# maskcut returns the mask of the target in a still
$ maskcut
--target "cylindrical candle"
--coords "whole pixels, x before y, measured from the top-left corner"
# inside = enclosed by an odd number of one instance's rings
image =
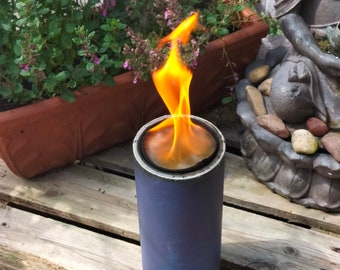
[[[160,168],[145,158],[144,145],[144,137],[148,130],[158,123],[172,116],[164,116],[151,121],[140,129],[133,142],[133,150],[136,162],[135,167],[135,177],[136,185],[143,269],[148,270],[170,269],[205,270],[215,270],[220,269],[221,235],[224,173],[224,161],[225,145],[223,136],[219,130],[208,121],[194,116],[190,116],[194,122],[209,133],[214,142],[216,147],[209,159],[201,166],[177,170]]]

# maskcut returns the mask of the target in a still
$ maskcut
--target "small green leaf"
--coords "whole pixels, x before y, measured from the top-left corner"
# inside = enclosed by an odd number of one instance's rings
[[[103,82],[107,85],[110,86],[114,86],[115,84],[114,78],[110,75],[106,74],[103,78]]]
[[[68,5],[70,1],[68,0],[59,0],[61,5],[64,6]]]
[[[61,93],[61,97],[68,102],[73,102],[75,101],[75,97],[73,92],[68,89],[63,89]]]
[[[71,79],[69,83],[69,87],[72,89],[75,89],[77,86],[77,81],[73,79]]]
[[[30,74],[30,71],[27,71],[23,69],[21,69],[20,74],[21,76],[26,77],[30,76],[31,72]]]
[[[5,98],[8,98],[9,97],[11,92],[9,88],[5,87],[4,88],[1,84],[0,86],[0,95]]]
[[[44,86],[48,89],[54,88],[57,83],[57,81],[54,76],[51,76],[47,78],[45,82]]]
[[[18,65],[14,63],[8,63],[6,67],[6,72],[7,74],[11,74],[13,76],[19,75],[21,70],[19,66],[20,65]]]
[[[218,30],[218,35],[223,36],[224,36],[229,34],[229,30],[226,28],[222,28]]]
[[[20,96],[20,100],[19,101],[23,103],[25,103],[35,98],[36,97],[34,93],[31,91],[26,91],[28,90],[24,91],[23,91]]]
[[[100,74],[99,74],[96,72],[92,74],[90,80],[92,85],[96,85],[101,81],[101,77]]]
[[[21,56],[22,54],[22,48],[21,44],[17,41],[14,45],[13,48],[13,52],[14,50],[15,55]]]
[[[113,66],[118,69],[122,67],[123,63],[123,61],[121,60],[114,60],[113,62]]]
[[[8,20],[6,23],[4,21],[2,24],[3,29],[6,31],[10,31],[11,29],[11,24]]]
[[[87,37],[88,39],[92,39],[94,37],[95,33],[95,31],[93,31],[89,33]]]
[[[76,25],[74,23],[68,22],[67,24],[66,22],[65,29],[66,27],[66,32],[69,33],[73,33],[76,28]]]
[[[15,3],[17,9],[20,10],[25,7],[25,3],[21,2],[17,2],[19,3]]]
[[[3,35],[0,35],[0,48],[1,46],[1,45],[5,45],[9,43],[9,35],[10,37],[9,33],[5,32],[4,31]]]
[[[51,21],[48,26],[49,34],[50,37],[53,37],[59,34],[61,31],[60,25],[55,21]]]
[[[66,35],[63,35],[60,40],[63,46],[68,49],[72,47],[72,38],[71,40],[70,36]]]
[[[224,97],[222,100],[222,104],[224,104],[225,105],[230,103],[234,101],[235,97],[234,99],[234,96],[226,96],[228,97]]]
[[[26,24],[27,20],[27,18],[20,18],[22,19],[18,19],[16,22],[17,27],[18,26],[22,26],[22,25]]]
[[[41,8],[39,13],[43,15],[44,15],[50,12],[50,9],[48,8]]]
[[[73,13],[73,18],[76,20],[80,20],[83,18],[83,14],[82,11],[78,10],[74,10]]]
[[[106,25],[101,25],[100,28],[101,29],[105,31],[110,31],[111,27],[110,29],[110,26]]]
[[[13,92],[16,93],[21,93],[23,90],[23,86],[20,84],[15,84],[14,89],[13,87]]]
[[[73,43],[75,43],[76,45],[80,45],[82,43],[82,39],[78,38],[74,38],[72,39]]]
[[[67,78],[67,72],[63,71],[61,72],[59,72],[55,77],[56,81],[59,82],[65,81]]]
[[[207,18],[207,23],[209,24],[213,24],[214,26],[217,22],[216,18],[214,16],[210,16],[208,17]]]
[[[90,62],[86,64],[86,68],[88,71],[92,71],[94,68],[95,64],[92,62]]]
[[[0,65],[1,65],[5,64],[7,59],[6,58],[4,55],[0,55]]]
[[[36,65],[36,69],[40,71],[44,71],[46,68],[46,62],[40,62]]]

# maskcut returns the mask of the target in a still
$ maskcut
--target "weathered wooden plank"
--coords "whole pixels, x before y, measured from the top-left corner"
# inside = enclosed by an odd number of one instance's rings
[[[3,270],[66,270],[65,268],[54,264],[49,261],[37,256],[32,255],[27,253],[16,250],[0,245],[0,269]]]
[[[68,166],[31,181],[26,181],[16,177],[7,172],[0,182],[0,196],[15,202],[35,208],[85,224],[104,229],[110,232],[115,232],[134,239],[138,239],[138,221],[136,208],[135,187],[133,181],[79,166]],[[243,266],[247,266],[257,269],[264,269],[265,265],[269,269],[340,269],[340,239],[338,234],[332,236],[269,218],[230,207],[223,206],[223,215],[222,260]],[[46,230],[47,226],[42,232],[37,240],[50,240],[51,236]],[[40,234],[36,230],[33,239]],[[32,219],[33,224],[41,222]],[[104,194],[99,190],[105,190]]]
[[[91,270],[95,269],[108,270],[115,269],[119,270],[136,269],[141,269],[141,262],[140,247],[136,245],[120,240],[112,238],[67,224],[26,212],[8,206],[0,210],[0,243],[8,249],[13,249],[19,252],[29,254],[27,258],[38,257],[48,265],[45,260],[50,262],[51,269],[60,269],[65,268],[69,270],[87,270]],[[19,266],[26,266],[26,259],[15,263]],[[18,267],[12,269],[33,269],[31,268],[22,268]],[[17,253],[9,253],[17,258]]]
[[[223,214],[222,259],[243,266],[259,269],[340,269],[340,258],[339,254],[340,244],[340,238],[333,237],[254,214],[228,207],[224,207]],[[12,208],[8,207],[0,211],[0,216],[2,227],[0,231],[1,243],[18,250],[40,256],[54,264],[70,269],[140,269],[134,258],[138,252],[135,245],[94,233]]]
[[[8,201],[25,207],[29,207],[38,211],[70,220],[89,226],[133,239],[138,239],[137,207],[135,200],[135,187],[134,181],[124,178],[92,169],[74,165],[67,166],[31,180],[21,179],[8,170],[4,163],[0,159],[0,170],[2,173],[0,177],[0,199]]]
[[[89,162],[91,164],[98,165],[99,168],[106,168],[113,171],[115,170],[115,166],[119,165],[119,166],[127,168],[127,172],[129,172],[133,177],[134,173],[134,159],[132,149],[132,143],[122,143],[124,144],[119,144],[109,149],[100,152],[89,157],[84,159],[85,162]]]
[[[310,230],[254,214],[228,207],[224,207],[223,216],[222,245],[222,257],[232,262],[255,269],[271,269],[284,270],[288,269],[301,270],[340,269],[340,235],[336,236],[330,236]]]
[[[225,203],[235,205],[239,207],[243,207],[257,212],[275,216],[293,222],[304,224],[315,228],[319,228],[340,234],[340,214],[332,213],[332,214],[317,210],[312,209],[308,209],[300,205],[290,202],[286,199],[274,193],[261,183],[257,181],[252,173],[246,166],[243,158],[230,153],[226,153],[225,181],[224,190],[224,199]],[[133,157],[131,143],[116,146],[91,157],[90,162],[101,165],[113,170],[115,165],[119,164],[127,168],[126,171],[133,171]]]

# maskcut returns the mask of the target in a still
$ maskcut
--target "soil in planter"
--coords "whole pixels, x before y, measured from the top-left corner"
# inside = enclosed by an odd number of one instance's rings
[[[10,110],[21,107],[26,105],[27,104],[23,104],[12,102],[10,102],[3,98],[0,98],[0,112],[2,112]]]

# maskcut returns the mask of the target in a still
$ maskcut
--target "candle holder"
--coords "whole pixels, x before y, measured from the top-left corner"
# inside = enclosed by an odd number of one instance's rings
[[[215,141],[216,147],[210,157],[199,163],[183,170],[172,170],[156,166],[146,157],[144,146],[144,137],[151,128],[163,121],[172,117],[168,115],[157,118],[143,126],[138,132],[133,142],[133,151],[135,159],[135,176],[139,222],[143,269],[151,270],[167,269],[208,270],[220,269],[221,238],[223,195],[224,173],[224,162],[225,144],[223,135],[213,124],[201,118],[194,116],[182,116],[191,118],[192,122],[207,130]]]

